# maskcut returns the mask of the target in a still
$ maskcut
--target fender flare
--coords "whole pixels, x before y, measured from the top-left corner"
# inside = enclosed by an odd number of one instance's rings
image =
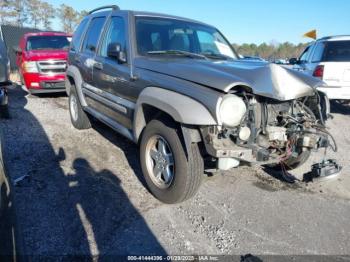
[[[187,96],[168,90],[156,87],[146,87],[141,93],[136,104],[134,116],[134,133],[135,141],[138,141],[141,134],[146,125],[146,121],[143,110],[143,105],[148,105],[158,109],[170,115],[175,121],[185,125],[198,126],[217,125],[217,122],[205,106],[197,101]]]
[[[76,90],[81,104],[83,107],[87,106],[84,95],[83,96],[82,88],[83,80],[80,72],[78,68],[75,66],[70,65],[67,69],[66,74],[65,86],[67,95],[69,96],[70,92],[71,86],[70,80],[68,79],[69,77],[73,78],[75,85]]]

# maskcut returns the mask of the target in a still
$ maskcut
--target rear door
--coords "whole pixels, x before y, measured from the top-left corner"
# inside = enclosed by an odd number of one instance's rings
[[[324,52],[322,59],[322,63],[324,66],[324,74],[323,79],[329,86],[342,87],[346,86],[350,88],[350,40],[344,40],[340,41],[327,41],[325,45]]]
[[[109,44],[120,44],[127,57],[129,53],[129,47],[127,39],[127,16],[123,14],[118,15],[113,15],[108,21],[104,35],[101,39],[99,49],[95,58],[95,64],[93,70],[93,86],[99,90],[99,94],[98,101],[101,105],[101,111],[110,118],[121,124],[128,129],[132,129],[132,119],[134,107],[134,103],[132,100],[133,94],[132,90],[133,90],[130,78],[130,66],[128,62],[124,63],[119,63],[116,58],[108,57],[107,51]]]
[[[106,20],[106,16],[99,16],[92,18],[89,24],[84,40],[82,44],[81,51],[75,60],[79,65],[80,71],[84,82],[83,85],[87,84],[92,86],[92,74],[97,48],[99,38],[103,29],[104,24]]]
[[[81,21],[81,22],[75,31],[73,35],[69,51],[68,58],[68,63],[77,67],[82,71],[81,56],[80,51],[84,34],[86,30],[87,24],[89,23],[89,19],[85,17],[85,19]]]

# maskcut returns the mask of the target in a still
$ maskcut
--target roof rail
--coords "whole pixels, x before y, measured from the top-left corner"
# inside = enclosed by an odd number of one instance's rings
[[[108,6],[103,6],[92,10],[88,13],[91,14],[97,11],[105,9],[120,10],[120,8],[116,5],[106,5]]]
[[[321,40],[325,40],[334,38],[349,37],[350,35],[336,35],[332,36],[326,36],[319,39]]]

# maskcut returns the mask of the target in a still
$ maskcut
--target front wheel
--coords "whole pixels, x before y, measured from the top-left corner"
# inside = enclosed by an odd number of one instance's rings
[[[171,204],[182,202],[194,196],[200,186],[204,170],[203,159],[201,155],[197,144],[192,144],[187,155],[180,138],[178,129],[173,123],[166,121],[152,120],[146,127],[141,139],[140,148],[140,159],[143,173],[150,192],[158,199],[164,203]]]

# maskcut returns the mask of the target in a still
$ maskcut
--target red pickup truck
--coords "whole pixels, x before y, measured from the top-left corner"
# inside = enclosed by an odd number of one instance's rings
[[[38,32],[36,33],[27,33],[20,39],[19,47],[15,49],[17,56],[17,63],[22,82],[31,94],[42,93],[61,92],[65,92],[65,75],[67,60],[67,53],[69,48],[71,36],[64,33],[50,32]]]

